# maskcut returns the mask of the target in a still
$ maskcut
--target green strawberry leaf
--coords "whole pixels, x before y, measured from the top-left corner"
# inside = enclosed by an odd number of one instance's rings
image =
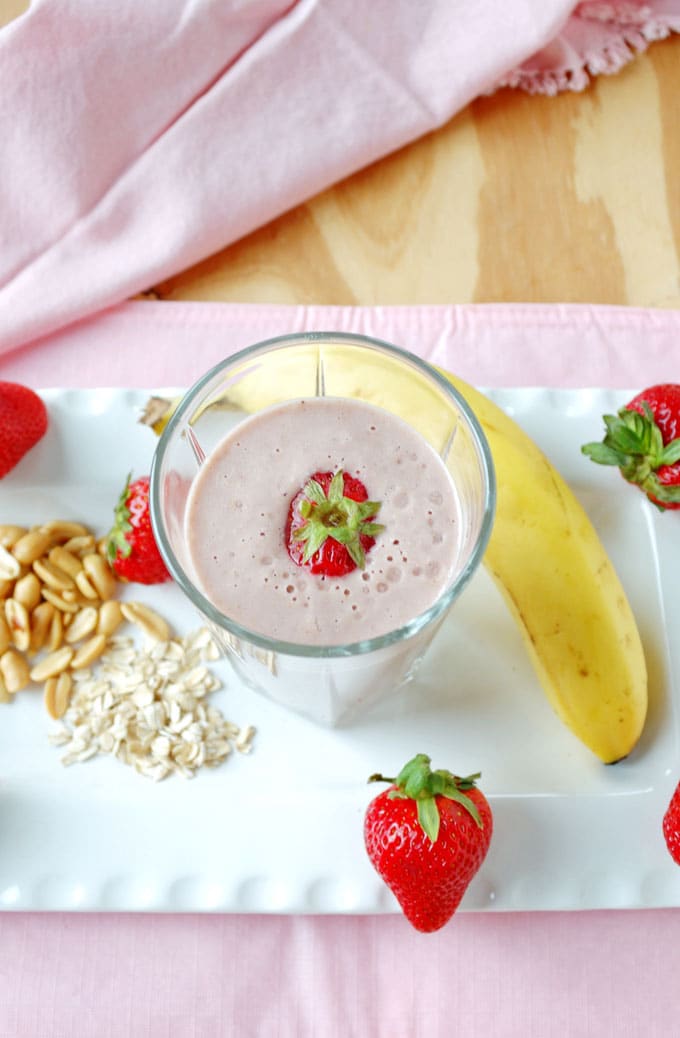
[[[418,754],[404,766],[397,776],[395,782],[398,788],[402,789],[407,796],[417,798],[427,786],[428,780],[431,773],[430,764],[430,758],[424,754]]]
[[[433,797],[417,800],[417,812],[419,824],[426,834],[430,839],[432,843],[436,842],[439,834],[440,822],[440,816],[436,801]]]
[[[132,477],[132,471],[126,477],[125,484],[114,510],[114,523],[107,537],[106,552],[108,562],[112,565],[119,554],[126,559],[132,551],[127,535],[132,532],[133,528],[129,520],[130,514],[127,503]]]
[[[310,479],[304,488],[304,496],[311,502],[318,504],[322,504],[326,502],[327,498],[321,485],[315,479]]]
[[[384,531],[386,527],[382,524],[369,523],[362,525],[361,533],[364,535],[369,536],[374,538]]]
[[[323,528],[310,523],[299,529],[294,534],[295,538],[306,542],[303,560],[308,561],[323,544],[327,536]]]
[[[680,485],[665,485],[660,482],[656,476],[651,474],[644,482],[640,484],[645,493],[651,495],[659,502],[663,504],[673,504],[680,503]]]
[[[604,419],[607,430],[607,435],[604,439],[615,449],[627,453],[640,453],[644,452],[646,436],[643,428],[639,428],[637,421],[631,428],[631,424],[624,419],[617,416],[605,415]],[[635,419],[640,419],[640,415],[634,414]]]
[[[334,475],[329,487],[328,500],[332,502],[340,502],[344,500],[344,478],[342,469],[337,471]]]
[[[583,445],[581,448],[582,453],[598,464],[617,466],[622,466],[628,463],[629,459],[627,455],[615,449],[603,442],[594,442]]]
[[[456,802],[467,810],[474,820],[479,828],[482,828],[482,822],[477,808],[473,801],[463,793],[457,787],[449,787],[442,795],[451,800]]]
[[[604,415],[603,419],[607,430],[602,442],[585,444],[581,448],[582,453],[598,464],[617,466],[626,480],[637,485],[661,506],[680,503],[680,489],[678,485],[661,483],[656,473],[664,466],[673,465],[680,460],[680,438],[675,439],[664,446],[662,432],[648,403],[642,401],[643,413],[624,407],[615,415]]]
[[[666,445],[661,452],[661,463],[664,465],[674,465],[680,458],[680,438],[677,438]]]

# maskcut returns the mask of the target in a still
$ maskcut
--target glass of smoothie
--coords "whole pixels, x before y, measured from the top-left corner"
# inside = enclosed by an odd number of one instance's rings
[[[438,629],[480,563],[491,530],[495,499],[494,471],[488,444],[473,413],[453,386],[431,366],[403,349],[359,335],[319,332],[283,336],[254,345],[228,358],[203,375],[182,398],[159,441],[151,472],[151,517],[159,548],[172,575],[212,631],[242,682],[290,709],[326,726],[343,723],[411,678]]]

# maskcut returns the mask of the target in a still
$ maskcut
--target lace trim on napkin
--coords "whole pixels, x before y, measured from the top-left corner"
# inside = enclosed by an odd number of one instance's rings
[[[506,87],[519,88],[529,93],[553,95],[566,90],[581,91],[589,85],[593,76],[616,73],[652,42],[668,37],[672,32],[680,32],[680,0],[651,0],[647,3],[634,2],[601,2],[597,0],[586,0],[577,5],[562,31],[551,43],[520,66],[502,77],[495,88]]]

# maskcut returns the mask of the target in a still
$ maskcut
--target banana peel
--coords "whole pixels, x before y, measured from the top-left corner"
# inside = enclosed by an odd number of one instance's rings
[[[614,763],[628,756],[638,741],[646,719],[648,701],[646,664],[640,636],[630,603],[599,536],[573,491],[532,439],[492,401],[458,377],[440,369],[472,408],[488,440],[496,470],[497,502],[494,525],[483,561],[521,632],[525,646],[546,697],[561,721],[604,763]],[[242,387],[206,405],[238,406],[248,411],[301,393],[291,389],[287,377],[258,382],[257,398],[241,395]],[[160,436],[178,402],[153,397],[140,420]],[[354,375],[348,371],[346,390],[380,404],[381,386],[351,385]],[[413,408],[412,421],[417,427],[428,421],[427,408],[413,406],[413,385],[404,379],[403,396]]]
[[[484,558],[484,565],[496,583],[520,629],[528,653],[549,702],[566,726],[605,763],[613,763],[628,756],[642,734],[648,707],[647,670],[641,638],[630,603],[599,536],[572,490],[531,438],[493,402],[457,377],[442,372],[460,392],[480,421],[490,446],[497,474],[497,507],[494,525]]]

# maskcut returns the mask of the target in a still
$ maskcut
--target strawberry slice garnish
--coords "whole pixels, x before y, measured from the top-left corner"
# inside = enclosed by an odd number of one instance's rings
[[[286,527],[286,540],[289,556],[299,566],[306,566],[313,573],[329,577],[338,577],[365,567],[367,553],[375,542],[375,538],[385,527],[373,521],[380,508],[380,502],[369,500],[367,490],[362,481],[341,471],[335,472],[315,472],[290,503]]]

